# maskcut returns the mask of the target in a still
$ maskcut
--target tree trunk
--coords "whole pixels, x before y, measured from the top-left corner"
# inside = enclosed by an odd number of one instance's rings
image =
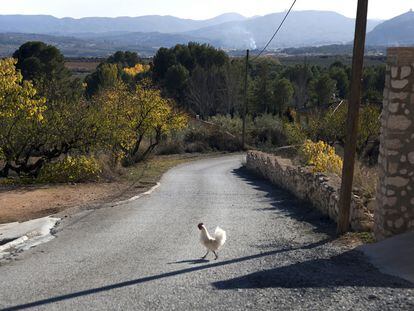
[[[0,171],[0,177],[4,177],[4,178],[8,177],[9,172],[10,168],[10,164],[8,163],[6,163],[2,169]]]

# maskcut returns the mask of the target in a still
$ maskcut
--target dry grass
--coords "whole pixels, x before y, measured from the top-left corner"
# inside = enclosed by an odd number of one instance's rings
[[[345,246],[351,249],[355,248],[361,245],[366,244],[375,243],[375,238],[373,233],[371,232],[349,232],[345,234],[336,239],[334,243],[341,246]]]
[[[100,62],[98,61],[66,61],[65,64],[66,67],[73,72],[84,73],[90,73],[96,70],[96,69]]]
[[[355,166],[354,181],[354,188],[358,188],[361,192],[364,197],[368,199],[374,198],[376,194],[377,186],[379,177],[378,176],[378,166],[372,167],[368,167],[358,162],[357,162]]]

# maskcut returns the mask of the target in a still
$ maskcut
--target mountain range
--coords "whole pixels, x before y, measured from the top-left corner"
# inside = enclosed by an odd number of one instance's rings
[[[371,45],[392,46],[407,46],[414,45],[414,13],[411,9],[408,13],[403,14],[384,22],[380,24],[371,31],[367,36],[367,44]]]
[[[77,19],[71,18],[58,18],[47,15],[0,15],[0,32],[28,33],[62,35],[96,34],[100,34],[108,32],[148,32],[177,33],[189,31],[233,21],[243,20],[247,19],[238,13],[226,13],[211,19],[203,20],[199,20],[183,19],[171,16],[167,16],[151,15],[135,17],[118,17],[114,18],[100,17],[90,17]]]
[[[193,41],[210,44],[227,50],[254,49],[263,47],[283,18],[286,12],[282,12],[248,18],[236,13],[228,13],[206,20],[181,19],[173,16],[159,16],[155,15],[136,17],[122,17],[114,18],[94,17],[77,19],[71,18],[57,18],[45,15],[0,15],[0,55],[9,55],[21,44],[30,40],[38,40],[58,46],[66,56],[105,56],[117,50],[127,49],[150,55],[161,46],[169,47],[179,43]],[[276,38],[268,48],[277,49],[292,47],[316,46],[349,43],[353,38],[355,20],[330,11],[293,11]],[[397,45],[414,43],[414,12],[409,12],[388,21],[369,20],[367,27],[367,43],[375,45]]]

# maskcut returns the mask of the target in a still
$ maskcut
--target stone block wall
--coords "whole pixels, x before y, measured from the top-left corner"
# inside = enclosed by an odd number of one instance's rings
[[[339,206],[339,192],[341,181],[337,175],[331,174],[313,173],[310,168],[297,166],[287,159],[257,151],[249,151],[247,154],[246,167],[250,170],[264,177],[274,184],[289,191],[297,197],[302,200],[310,202],[314,207],[335,221],[337,222]],[[353,194],[351,206],[350,220],[352,229],[356,231],[371,231],[373,227],[373,213],[375,202],[364,202],[357,194]]]
[[[375,212],[375,219],[374,232],[378,240],[409,231],[414,231],[414,48],[389,48],[388,52],[382,117],[381,122],[380,153],[379,157],[380,173],[380,181],[377,194],[377,206]]]

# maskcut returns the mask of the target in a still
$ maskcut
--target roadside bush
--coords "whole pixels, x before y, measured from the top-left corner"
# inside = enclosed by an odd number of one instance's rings
[[[232,117],[228,115],[218,115],[211,117],[208,121],[217,125],[224,131],[226,131],[234,135],[241,135],[242,131],[242,118],[237,116],[233,117]],[[251,119],[250,122],[247,123],[251,123]]]
[[[67,156],[62,160],[46,164],[41,170],[38,179],[41,182],[59,183],[72,182],[78,182],[95,181],[99,179],[102,172],[101,165],[96,158],[92,157],[82,156]]]
[[[307,138],[306,132],[303,129],[300,124],[296,123],[297,122],[292,123],[286,122],[283,127],[285,136],[286,136],[286,140],[289,145],[302,145]]]
[[[185,149],[182,142],[180,141],[173,140],[171,141],[161,143],[157,150],[157,154],[162,155],[180,154],[185,152]]]
[[[221,131],[212,131],[208,137],[208,144],[213,150],[220,151],[226,151],[233,152],[240,151],[242,148],[240,141],[238,137],[232,137],[228,135],[229,134]]]
[[[185,152],[192,153],[206,153],[212,151],[210,147],[206,142],[198,141],[196,142],[188,143],[185,148]]]
[[[331,109],[323,112],[316,113],[310,117],[308,124],[302,130],[307,134],[308,138],[314,141],[322,140],[332,145],[338,143],[344,146],[346,134],[347,111],[348,107],[347,103],[344,103],[332,111]],[[361,107],[358,128],[358,133],[357,148],[358,154],[361,154],[367,147],[372,142],[378,141],[380,129],[380,109],[373,105],[365,105]]]
[[[264,114],[257,117],[254,120],[250,130],[249,130],[251,138],[253,142],[256,146],[268,146],[272,145],[275,146],[281,146],[285,145],[287,141],[286,136],[283,129],[283,123],[279,117],[268,114]]]
[[[326,143],[322,141],[315,143],[307,139],[304,144],[300,150],[300,155],[304,160],[306,165],[312,166],[314,172],[319,172],[334,173],[341,176],[342,167],[343,163],[341,158],[335,153],[335,148]]]
[[[199,141],[207,141],[207,139],[209,135],[209,130],[205,128],[201,127],[191,127],[193,126],[186,128],[184,135],[184,142],[187,143],[193,143]]]
[[[215,130],[209,129],[201,126],[199,127],[189,127],[186,132],[184,138],[184,142],[186,146],[186,152],[207,152],[212,150],[219,151],[226,151],[233,152],[241,150],[241,145],[239,139],[235,136],[233,137],[226,132],[221,130]]]

